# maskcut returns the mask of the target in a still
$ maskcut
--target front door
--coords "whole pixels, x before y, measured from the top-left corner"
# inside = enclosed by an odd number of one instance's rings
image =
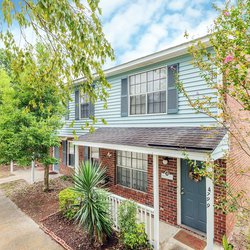
[[[200,231],[206,233],[206,182],[205,178],[201,178],[193,173],[191,164],[189,164],[187,160],[181,160],[181,222],[182,224]],[[199,162],[196,163],[199,164]]]
[[[59,147],[54,147],[54,156],[58,161],[58,163],[54,164],[53,167],[53,171],[58,172],[59,172],[59,159],[60,161]]]

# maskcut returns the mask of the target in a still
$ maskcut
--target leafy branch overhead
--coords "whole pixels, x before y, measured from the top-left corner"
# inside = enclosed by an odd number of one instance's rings
[[[31,29],[34,31],[39,42],[43,44],[49,52],[52,59],[49,66],[44,73],[44,77],[48,77],[49,73],[52,68],[56,68],[60,72],[61,76],[55,84],[66,94],[63,100],[65,104],[69,98],[69,92],[72,85],[72,79],[81,77],[85,80],[81,85],[81,92],[87,94],[92,102],[96,102],[98,98],[105,102],[108,95],[106,89],[110,87],[109,83],[106,80],[102,68],[103,65],[107,59],[114,59],[114,53],[102,30],[102,26],[99,17],[101,11],[98,6],[99,1],[88,0],[85,5],[78,0],[69,1],[67,0],[40,0],[36,1],[28,0],[16,1],[2,0],[2,15],[8,28],[2,30],[1,37],[9,54],[9,58],[16,54],[16,74],[21,73],[26,62],[30,60],[34,52],[33,45],[25,36],[27,30]],[[22,48],[16,44],[11,28],[14,22],[19,24],[21,35],[26,42],[24,47]],[[97,79],[94,87],[92,83]]]

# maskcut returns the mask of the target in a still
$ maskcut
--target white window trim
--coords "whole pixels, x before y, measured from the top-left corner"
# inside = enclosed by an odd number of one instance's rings
[[[87,117],[82,117],[81,110],[81,103],[82,105],[81,101],[83,98],[83,97],[79,91],[79,106],[78,104],[79,108],[78,106],[79,110],[79,120],[84,120],[89,119],[89,116]],[[88,102],[85,103],[85,102],[82,104],[88,104],[89,106],[89,114],[90,116],[90,101],[88,96]]]
[[[167,107],[168,100],[167,96],[168,84],[168,65],[162,65],[164,66],[159,66],[155,68],[146,70],[131,74],[127,76],[128,82],[128,116],[133,116],[131,117],[138,116],[148,116],[161,115],[165,115],[167,114],[168,106]],[[130,96],[131,98],[130,91],[130,77],[139,74],[147,73],[147,72],[156,70],[161,68],[165,68],[166,70],[166,83],[165,81],[166,86],[165,90],[155,91],[151,92],[147,92],[143,93],[146,95],[146,103],[145,101],[146,108],[145,106],[146,113],[142,114],[131,114],[130,109]],[[166,112],[154,113],[148,113],[148,101],[147,94],[159,92],[161,92],[164,91],[166,92]],[[144,95],[142,94],[134,94],[136,95],[131,95],[133,96]]]
[[[71,168],[75,168],[75,163],[73,166],[69,164],[69,160],[70,150],[70,142],[74,147],[74,156],[75,154],[75,144],[74,146],[73,141],[67,141],[67,166]]]
[[[147,156],[147,170],[140,169],[136,168],[131,167],[133,166],[127,167],[129,166],[123,166],[118,164],[118,151],[121,151],[119,150],[117,151],[116,164],[116,184],[122,187],[126,188],[139,192],[143,193],[147,193],[147,191],[143,191],[135,188],[133,188],[132,181],[132,171],[134,170],[146,173],[147,175],[147,179],[148,177],[148,154],[144,154]],[[121,184],[117,182],[118,176],[118,170],[117,172],[118,167],[128,169],[130,170],[130,185],[129,187]],[[134,153],[130,151],[129,151],[127,152]],[[147,184],[147,189],[148,187],[148,182]],[[131,160],[133,159],[131,156]],[[123,152],[122,150],[121,152]],[[137,157],[136,159],[138,159]]]
[[[93,159],[100,160],[100,148],[98,147],[90,147],[90,157],[88,158]],[[93,148],[97,148],[98,150],[98,158],[93,158],[92,156],[92,152]]]

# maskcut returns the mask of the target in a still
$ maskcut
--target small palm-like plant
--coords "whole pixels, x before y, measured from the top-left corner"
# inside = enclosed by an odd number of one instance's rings
[[[112,231],[112,224],[109,213],[109,209],[107,197],[107,193],[104,187],[105,177],[105,169],[101,167],[99,163],[92,163],[87,161],[80,165],[79,172],[75,174],[74,179],[75,186],[73,189],[77,192],[83,194],[83,198],[84,197],[79,205],[79,209],[75,216],[76,221],[87,231],[92,239],[96,242],[102,244],[106,237],[111,235]]]

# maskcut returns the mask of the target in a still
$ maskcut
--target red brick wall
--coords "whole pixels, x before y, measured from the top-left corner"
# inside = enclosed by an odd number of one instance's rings
[[[170,158],[167,167],[162,164],[163,157],[159,157],[159,189],[160,197],[159,195],[160,207],[160,219],[175,225],[177,224],[177,159]],[[148,155],[148,189],[146,193],[132,189],[121,186],[116,184],[116,151],[112,150],[104,149],[100,149],[100,158],[103,166],[107,167],[107,174],[110,180],[109,185],[110,191],[125,198],[134,200],[135,201],[149,206],[153,206],[153,159],[152,155]],[[175,176],[173,181],[160,178],[160,173],[161,173],[167,170]]]
[[[168,158],[168,164],[166,165],[162,165],[163,157],[160,156],[159,159],[159,190],[160,212],[160,219],[174,225],[178,224],[177,223],[177,159],[175,158]],[[173,175],[173,180],[169,180],[161,178],[160,174],[166,171],[170,172],[169,173]]]
[[[236,194],[242,191],[246,192],[242,200],[250,199],[250,177],[249,179],[250,171],[250,111],[243,110],[241,105],[233,98],[229,96],[227,96],[226,100],[229,112],[231,113],[230,117],[226,119],[227,122],[230,126],[230,130],[233,134],[229,134],[230,141],[229,145],[230,149],[227,161],[226,172],[226,180],[228,185],[230,189],[230,193]],[[233,229],[236,222],[236,214],[231,213],[226,215],[226,235],[229,237]],[[228,200],[231,199],[228,191],[227,196]]]

